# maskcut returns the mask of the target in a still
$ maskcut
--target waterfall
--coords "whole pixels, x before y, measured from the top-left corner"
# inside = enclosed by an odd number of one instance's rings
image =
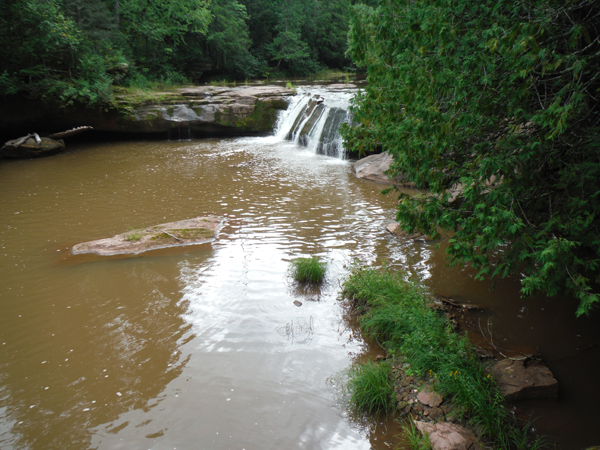
[[[282,113],[278,121],[275,134],[278,139],[294,141],[298,145],[304,146],[316,153],[343,159],[344,155],[343,141],[339,133],[339,129],[342,123],[349,123],[352,119],[349,109],[350,101],[356,91],[347,87],[335,88],[331,87],[298,88],[297,93],[292,99],[287,110]]]

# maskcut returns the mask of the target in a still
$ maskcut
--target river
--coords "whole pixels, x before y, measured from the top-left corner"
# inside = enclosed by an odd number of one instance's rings
[[[78,143],[62,154],[42,159],[0,162],[0,246],[2,261],[0,296],[0,448],[5,449],[385,449],[399,430],[394,424],[356,425],[338,403],[338,393],[331,380],[356,360],[372,357],[379,350],[363,340],[339,303],[339,283],[352,263],[387,264],[420,276],[431,290],[486,307],[484,312],[472,318],[472,332],[481,326],[492,331],[495,344],[507,348],[537,348],[562,384],[559,402],[529,403],[518,412],[540,415],[535,427],[550,434],[564,450],[598,443],[597,416],[600,329],[597,316],[574,320],[575,305],[563,299],[518,299],[518,282],[507,279],[490,292],[488,284],[474,281],[470,269],[446,269],[442,251],[434,243],[402,242],[385,230],[394,219],[394,197],[380,195],[382,185],[354,178],[349,161],[315,154],[312,150],[272,137],[249,138]],[[111,236],[129,229],[210,214],[224,218],[224,226],[214,244],[159,251],[137,256],[104,258],[69,254],[75,243]],[[327,285],[320,290],[302,291],[286,276],[291,259],[315,254],[328,262]]]

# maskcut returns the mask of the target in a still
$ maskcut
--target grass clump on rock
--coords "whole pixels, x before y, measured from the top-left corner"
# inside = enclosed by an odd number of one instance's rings
[[[327,266],[325,262],[323,262],[317,257],[313,257],[309,258],[299,258],[292,261],[290,265],[290,274],[293,279],[299,283],[318,284],[322,284],[324,280]]]
[[[491,439],[497,449],[526,448],[523,444],[523,434],[514,419],[504,406],[504,400],[494,381],[484,370],[467,337],[456,333],[446,317],[429,308],[427,295],[421,287],[405,280],[404,275],[386,268],[380,269],[356,267],[343,283],[342,297],[347,299],[360,316],[360,324],[364,334],[374,339],[391,354],[401,356],[408,364],[412,373],[419,378],[433,377],[436,381],[435,389],[451,400],[456,413],[463,416],[469,425]],[[348,389],[352,390],[353,381],[351,376]]]
[[[123,238],[126,241],[131,242],[135,242],[140,241],[144,233],[144,230],[140,230],[130,229],[130,231],[125,234]]]
[[[369,414],[374,414],[388,411],[394,406],[393,399],[394,389],[391,377],[391,365],[387,362],[375,362],[372,361],[355,365],[350,369],[347,387],[350,394],[350,404],[353,409],[357,411]]]

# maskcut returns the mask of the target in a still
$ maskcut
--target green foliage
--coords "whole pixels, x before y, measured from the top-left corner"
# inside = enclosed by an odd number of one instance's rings
[[[347,387],[350,393],[350,405],[357,411],[368,414],[372,414],[389,411],[393,405],[393,398],[394,390],[391,375],[391,365],[387,362],[371,362],[356,364],[350,369]]]
[[[267,45],[267,49],[272,56],[272,60],[277,60],[277,69],[283,60],[284,61],[293,63],[309,57],[310,55],[308,44],[302,40],[300,30],[301,25],[305,18],[303,10],[302,3],[292,0],[282,0],[278,16],[278,21],[275,28],[277,35],[270,44]]]
[[[213,17],[206,40],[209,48],[209,53],[214,61],[216,70],[221,69],[232,75],[240,78],[257,75],[259,70],[259,64],[249,50],[251,44],[247,22],[248,16],[244,5],[234,0],[212,0],[210,7]]]
[[[427,298],[420,287],[404,280],[401,274],[387,269],[355,268],[343,284],[342,296],[350,301],[361,314],[360,320],[362,331],[378,342],[391,353],[401,354],[418,376],[435,377],[439,382],[435,387],[445,395],[452,397],[453,404],[467,415],[471,424],[480,428],[495,441],[497,448],[507,449],[522,441],[522,434],[515,425],[510,413],[504,408],[504,401],[492,378],[484,372],[466,337],[455,333],[446,318],[427,307]]]
[[[293,260],[290,264],[290,274],[295,281],[303,283],[321,284],[324,280],[327,267],[326,263],[321,261],[318,257],[312,257],[310,258],[300,258]]]
[[[599,106],[600,76],[599,3],[591,0],[495,1],[442,0],[429,2],[379,0],[377,10],[361,5],[353,7],[349,52],[358,66],[368,69],[368,87],[356,99],[354,121],[361,125],[343,130],[349,151],[364,154],[379,148],[394,155],[393,174],[403,173],[420,188],[429,188],[430,195],[400,196],[397,218],[404,230],[436,234],[439,228],[453,232],[447,251],[453,263],[469,262],[479,269],[478,277],[522,274],[522,292],[525,297],[541,290],[551,295],[567,292],[579,299],[578,315],[587,313],[599,299],[598,282],[600,263],[600,110]]]

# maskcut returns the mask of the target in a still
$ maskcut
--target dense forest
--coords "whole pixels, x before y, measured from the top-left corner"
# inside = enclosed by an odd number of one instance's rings
[[[394,155],[393,172],[404,176],[428,191],[426,195],[401,195],[397,218],[403,229],[437,235],[440,230],[450,231],[447,251],[453,263],[470,263],[479,269],[478,277],[519,275],[524,296],[542,291],[551,295],[566,293],[579,299],[578,315],[587,313],[600,299],[600,2],[591,0],[448,0],[422,1],[380,0],[377,10],[364,6],[355,6],[350,34],[351,56],[358,65],[368,70],[368,85],[355,104],[355,126],[344,130],[348,148],[364,155],[377,147]]]
[[[307,75],[322,69],[350,67],[351,62],[346,56],[349,15],[353,0],[2,0],[0,7],[0,95],[24,94],[36,98],[59,99],[65,102],[78,101],[87,104],[98,104],[110,99],[112,85],[133,85],[143,87],[154,80],[168,84],[197,83],[212,76],[230,79],[265,78],[274,74]]]

